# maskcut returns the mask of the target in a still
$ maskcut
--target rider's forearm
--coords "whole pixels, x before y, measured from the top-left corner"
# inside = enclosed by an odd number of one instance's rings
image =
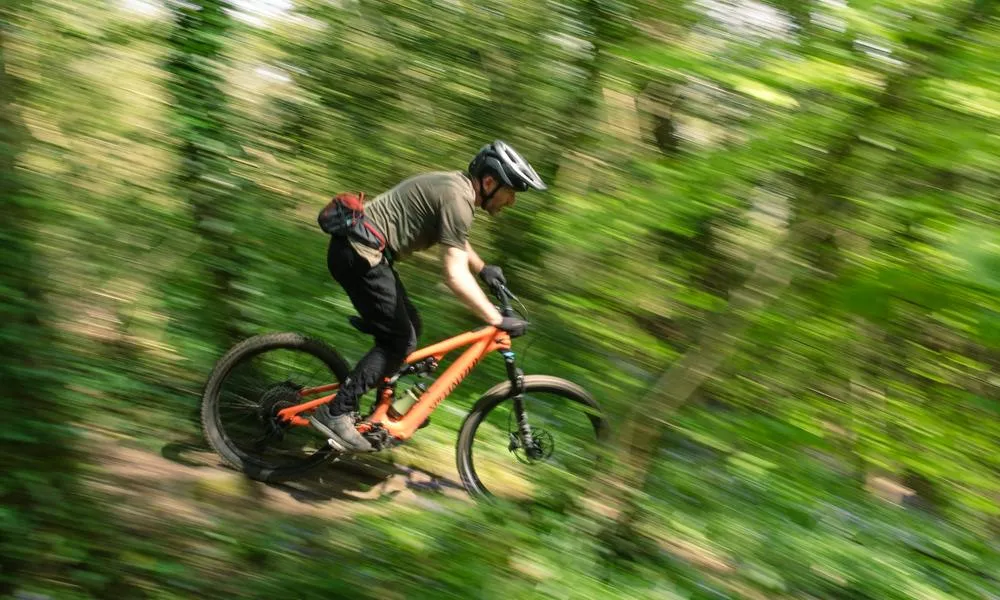
[[[485,295],[478,285],[469,269],[469,260],[466,250],[452,247],[445,250],[443,258],[446,284],[460,299],[489,324],[496,325],[502,321],[502,316]]]
[[[472,247],[470,243],[466,240],[466,251],[468,255],[468,260],[469,270],[474,274],[479,274],[485,266],[485,263],[479,256]]]
[[[444,281],[453,292],[485,321],[491,325],[499,325],[503,318],[480,288],[476,280],[469,271],[469,263],[468,242],[465,248],[445,248],[444,255]]]
[[[498,325],[502,320],[501,314],[485,295],[470,272],[466,269],[464,273],[449,274],[446,278],[446,284],[461,300],[489,324]]]

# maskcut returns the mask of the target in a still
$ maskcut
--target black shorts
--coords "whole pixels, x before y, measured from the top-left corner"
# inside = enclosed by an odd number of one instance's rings
[[[414,350],[421,331],[421,322],[418,312],[411,302],[396,272],[386,259],[373,266],[355,251],[346,237],[331,237],[327,258],[329,272],[347,293],[354,307],[376,339],[376,344],[402,357]]]

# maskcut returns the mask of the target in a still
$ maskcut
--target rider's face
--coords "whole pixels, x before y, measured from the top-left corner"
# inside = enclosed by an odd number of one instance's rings
[[[491,216],[497,214],[506,207],[514,204],[516,200],[516,193],[514,189],[505,185],[500,185],[500,187],[493,195],[490,199],[483,203],[483,207]],[[500,184],[490,176],[486,176],[483,180],[483,187],[484,195],[488,194],[496,186]]]

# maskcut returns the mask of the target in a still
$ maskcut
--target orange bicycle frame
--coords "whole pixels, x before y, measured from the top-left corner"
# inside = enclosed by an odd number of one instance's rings
[[[498,350],[509,350],[511,346],[510,335],[492,325],[478,330],[467,332],[413,352],[405,359],[405,364],[412,364],[432,357],[439,362],[447,354],[461,347],[469,346],[434,382],[409,409],[405,415],[393,419],[388,413],[393,400],[393,387],[384,387],[373,412],[368,419],[358,425],[359,431],[364,432],[379,424],[394,438],[401,441],[410,438],[437,407],[488,353]],[[293,425],[309,425],[309,421],[300,415],[330,401],[336,396],[332,393],[279,411],[278,416]],[[337,390],[340,384],[329,384],[300,390],[299,395],[303,398]]]

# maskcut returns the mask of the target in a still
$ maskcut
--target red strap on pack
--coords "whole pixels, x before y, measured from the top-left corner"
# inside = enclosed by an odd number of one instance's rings
[[[383,235],[372,225],[366,220],[362,223],[366,229],[379,240],[380,246],[379,251],[383,251],[386,247],[386,241]]]
[[[355,212],[363,212],[363,203],[365,196],[364,192],[359,192],[357,195],[349,192],[345,192],[337,195],[334,199],[349,209]]]
[[[379,251],[384,251],[387,246],[385,236],[366,219],[363,203],[365,196],[364,192],[353,193],[349,192],[344,192],[336,195],[322,211],[318,219],[321,228],[326,232],[332,235],[346,235],[359,240],[369,247],[373,247],[372,241],[376,243]]]

